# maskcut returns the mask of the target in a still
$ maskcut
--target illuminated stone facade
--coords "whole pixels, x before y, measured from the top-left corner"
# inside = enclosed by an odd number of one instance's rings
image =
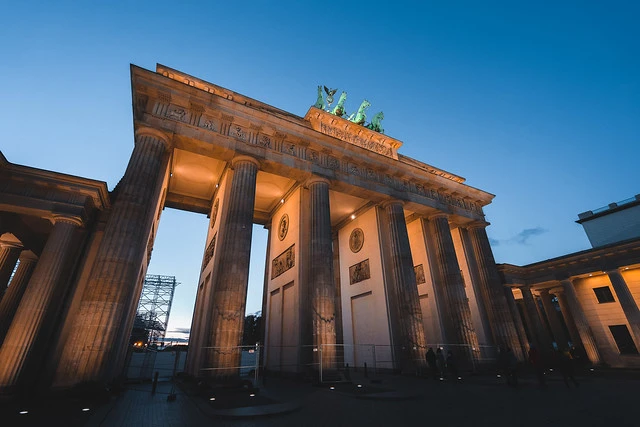
[[[368,361],[371,346],[376,346],[377,367],[412,372],[424,366],[427,346],[456,345],[462,362],[479,361],[498,345],[509,346],[522,358],[522,327],[512,320],[512,304],[501,283],[486,236],[483,209],[494,196],[465,184],[462,178],[397,153],[403,143],[314,107],[300,117],[161,65],[154,72],[131,66],[135,144],[127,170],[115,189],[108,194],[105,183],[14,165],[1,158],[0,216],[0,286],[20,256],[22,270],[14,276],[1,303],[10,307],[0,320],[3,344],[0,350],[0,390],[6,393],[35,386],[65,388],[84,382],[113,382],[122,371],[137,304],[163,207],[206,213],[210,218],[195,306],[186,369],[191,374],[225,381],[238,373],[247,288],[252,224],[263,224],[269,231],[264,288],[265,346],[264,363],[269,369],[298,373],[313,370],[334,371],[346,363],[357,367]]]
[[[640,310],[640,240],[638,234],[640,196],[602,208],[580,214],[577,222],[583,224],[588,235],[595,248],[520,267],[508,264],[498,265],[503,283],[508,286],[507,297],[512,300],[516,323],[523,323],[528,342],[536,343],[542,349],[575,347],[575,354],[595,364],[606,364],[613,367],[640,367]]]

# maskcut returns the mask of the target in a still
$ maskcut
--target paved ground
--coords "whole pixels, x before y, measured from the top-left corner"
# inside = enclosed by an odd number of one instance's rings
[[[373,384],[368,380],[353,374],[354,383],[362,383],[364,390],[372,386],[393,391],[383,395],[370,394],[365,397],[381,397],[374,400],[360,398],[356,393],[324,388],[272,378],[261,390],[262,394],[284,402],[299,403],[299,409],[293,412],[265,418],[223,419],[213,415],[206,401],[187,396],[177,388],[177,399],[171,403],[166,400],[173,386],[169,383],[160,383],[155,395],[150,394],[150,385],[132,386],[118,397],[106,403],[94,404],[78,400],[41,403],[18,408],[5,406],[0,411],[1,426],[125,426],[148,427],[175,426],[360,426],[422,425],[433,424],[447,426],[611,426],[640,426],[637,398],[640,380],[625,374],[612,375],[595,372],[578,377],[580,387],[567,388],[559,377],[549,376],[547,388],[540,388],[532,376],[524,377],[517,389],[510,388],[493,376],[472,377],[457,381],[435,381],[423,378],[396,376],[380,376],[381,384]],[[27,414],[19,415],[17,410],[30,410]]]

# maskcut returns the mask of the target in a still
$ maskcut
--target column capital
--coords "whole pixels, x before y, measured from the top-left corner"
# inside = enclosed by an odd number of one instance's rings
[[[17,240],[10,240],[2,239],[4,240],[0,240],[0,247],[14,249],[12,248],[19,249],[24,248],[21,242]]]
[[[556,295],[560,294],[564,292],[564,288],[560,287],[553,287],[555,288],[550,288],[547,290],[551,293]]]
[[[316,183],[326,183],[329,187],[330,185],[330,181],[326,178],[320,176],[314,175],[309,178],[308,178],[304,184],[304,187],[307,188],[312,185]]]
[[[253,163],[259,170],[260,166],[260,162],[256,159],[253,157],[245,155],[238,155],[231,160],[231,166],[234,167],[238,164],[244,162],[248,162]]]
[[[20,262],[31,261],[36,261],[38,260],[38,256],[34,254],[31,250],[24,250],[20,253],[19,258]]]
[[[389,199],[391,200],[386,200],[380,203],[380,206],[384,209],[385,209],[389,206],[394,205],[399,205],[404,208],[405,204],[405,202],[397,199]]]
[[[145,127],[138,127],[135,132],[135,139],[138,140],[138,137],[149,136],[154,137],[160,140],[164,143],[166,148],[171,147],[171,139],[168,135],[163,132],[153,128]]]
[[[439,212],[428,216],[427,217],[428,220],[432,220],[440,218],[443,218],[447,219],[448,222],[450,215],[444,212]]]
[[[71,215],[59,214],[53,214],[49,219],[53,225],[60,223],[67,223],[75,225],[79,227],[83,226],[83,221],[81,217]]]
[[[467,224],[463,226],[469,230],[484,228],[485,228],[490,225],[490,223],[486,221],[480,220],[478,221],[474,221]]]

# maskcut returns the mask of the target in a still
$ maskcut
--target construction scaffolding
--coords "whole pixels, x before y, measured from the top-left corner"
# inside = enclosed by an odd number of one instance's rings
[[[138,337],[135,341],[134,345],[155,347],[163,345],[167,326],[175,290],[175,287],[179,284],[176,280],[175,276],[146,275],[135,319],[134,334],[137,330]]]

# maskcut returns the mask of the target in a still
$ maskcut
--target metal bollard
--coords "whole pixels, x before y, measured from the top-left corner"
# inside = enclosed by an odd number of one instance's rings
[[[156,370],[153,381],[152,386],[151,394],[153,395],[155,394],[158,381],[159,372],[157,371]]]
[[[367,364],[368,363],[364,362],[364,377],[367,378],[368,378]]]

